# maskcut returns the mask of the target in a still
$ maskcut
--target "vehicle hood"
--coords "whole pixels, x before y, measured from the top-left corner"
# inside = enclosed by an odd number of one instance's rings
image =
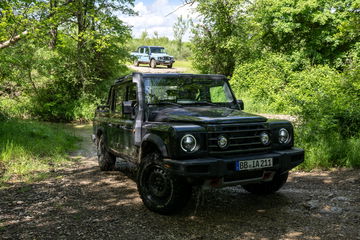
[[[149,121],[162,122],[178,122],[201,123],[230,123],[253,122],[265,122],[268,120],[266,118],[258,115],[251,114],[235,109],[228,108],[224,107],[211,106],[181,107],[176,107],[172,106],[170,107],[165,107],[151,108],[149,116]]]
[[[152,53],[153,56],[162,57],[166,56],[169,57],[173,57],[169,55],[164,53]]]

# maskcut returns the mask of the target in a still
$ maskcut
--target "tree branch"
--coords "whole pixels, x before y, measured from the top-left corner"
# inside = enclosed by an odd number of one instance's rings
[[[0,49],[6,48],[19,41],[21,38],[29,33],[28,30],[23,31],[22,33],[17,35],[13,37],[9,40],[6,41],[2,43],[0,43]]]
[[[6,48],[16,43],[20,40],[22,39],[22,37],[30,33],[28,32],[30,31],[26,30],[21,33],[13,37],[12,37],[8,40],[4,42],[0,43],[0,49]],[[63,7],[75,1],[73,0],[68,0],[60,7]],[[53,12],[51,13],[44,18],[47,19],[48,19],[52,17],[57,12]]]
[[[164,16],[166,17],[172,14],[181,8],[187,6],[187,5],[192,6],[195,2],[197,0],[185,0],[183,4],[179,6],[174,10],[166,15]]]

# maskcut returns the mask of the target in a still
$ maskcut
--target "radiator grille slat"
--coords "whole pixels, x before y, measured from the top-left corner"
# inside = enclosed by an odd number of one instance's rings
[[[269,152],[271,148],[270,146],[264,146],[261,142],[260,137],[260,133],[265,131],[270,134],[268,124],[264,123],[243,123],[239,124],[216,124],[207,126],[208,132],[208,144],[209,154],[217,155],[222,154],[232,154],[236,153],[241,154],[256,153],[265,152]],[[225,149],[221,149],[218,145],[218,138],[221,134],[227,137],[229,141],[228,147]]]

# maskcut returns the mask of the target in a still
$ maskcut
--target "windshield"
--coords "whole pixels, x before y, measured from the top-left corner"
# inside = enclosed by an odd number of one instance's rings
[[[145,80],[145,99],[148,104],[159,104],[163,103],[174,104],[209,104],[226,103],[230,103],[234,101],[232,94],[228,85],[224,80],[205,79],[195,78],[191,79],[177,78],[150,78]]]
[[[151,53],[166,53],[164,48],[151,47],[150,50],[151,48]]]

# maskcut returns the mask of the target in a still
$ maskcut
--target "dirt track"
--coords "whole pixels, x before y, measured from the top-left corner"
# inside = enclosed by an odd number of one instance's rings
[[[126,67],[128,67],[136,72],[151,73],[179,73],[186,72],[186,69],[184,68],[179,68],[175,67],[171,68],[167,68],[166,66],[157,66],[156,68],[152,68],[146,65],[141,65],[137,67],[133,65],[129,65]]]
[[[76,129],[76,133],[84,139],[80,150],[72,155],[79,158],[79,162],[72,167],[57,170],[53,178],[33,184],[23,184],[0,190],[0,239],[167,239],[190,239],[194,240],[209,239],[360,239],[360,188],[360,170],[345,170],[307,173],[303,172],[292,172],[288,183],[277,193],[267,197],[260,197],[249,194],[240,187],[232,187],[204,192],[203,201],[197,201],[196,195],[183,212],[174,216],[162,216],[148,211],[143,205],[138,195],[135,182],[120,172],[100,172],[97,166],[94,147],[90,141],[90,127]]]

